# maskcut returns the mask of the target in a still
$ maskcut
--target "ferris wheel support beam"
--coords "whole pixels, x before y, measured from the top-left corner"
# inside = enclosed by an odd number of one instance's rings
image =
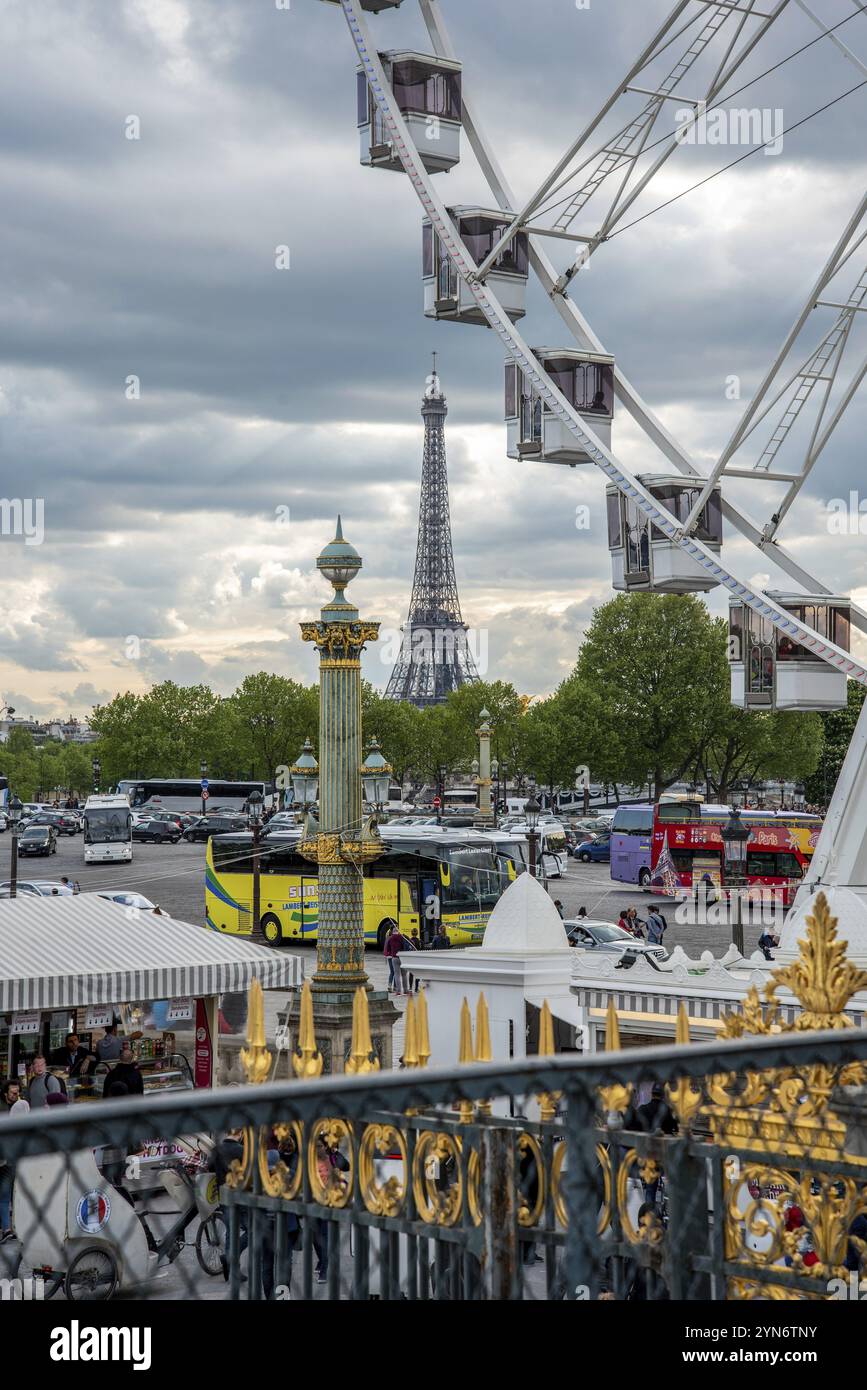
[[[615,363],[615,395],[648,438],[679,472],[705,481],[705,476]],[[808,570],[778,542],[766,538],[761,524],[723,497],[722,508],[725,517],[739,533],[791,579],[810,593],[831,593],[829,587],[817,576]],[[580,347],[605,354],[606,348],[576,304],[568,295],[555,292],[557,272],[544,251],[531,234],[529,242],[530,265],[568,330]],[[463,125],[475,155],[497,203],[504,211],[514,207],[515,200],[506,176],[476,115],[475,106],[464,85],[462,93]],[[420,10],[435,52],[438,56],[453,59],[457,57],[437,0],[419,0]],[[852,604],[852,622],[867,633],[867,612]]]
[[[847,249],[867,211],[867,194],[859,202],[810,291],[792,327],[709,476],[701,493],[684,524],[685,531],[692,529],[712,489],[726,470],[727,465],[747,436],[775,401],[765,404],[780,370],[825,289],[848,258]],[[792,475],[798,482],[798,489],[806,474]],[[760,479],[764,474],[756,471],[755,476]]]
[[[677,148],[692,127],[686,124],[679,134],[668,139],[650,167],[627,196],[627,187],[646,145],[667,94],[664,90],[655,90],[640,116],[629,121],[623,129],[590,154],[573,170],[560,179],[590,135],[625,92],[638,90],[631,80],[672,43],[677,35],[672,36],[665,44],[661,42],[682,12],[684,6],[678,6],[663,23],[630,71],[602,108],[572,144],[550,174],[507,228],[481,264],[479,273],[483,277],[518,230],[523,230],[528,219],[546,199],[575,178],[588,165],[603,156],[615,160],[604,174],[591,174],[585,188],[597,188],[610,175],[622,171],[621,182],[593,240],[593,247],[602,242]],[[693,126],[699,119],[700,113],[713,103],[765,34],[789,4],[789,0],[779,0],[768,15],[756,11],[752,0],[742,9],[724,0],[706,0],[713,10],[695,44],[699,44],[718,19],[725,23],[724,14],[742,14],[724,55],[701,98],[683,100],[694,107]],[[763,21],[738,51],[737,47],[748,18],[757,18]],[[563,292],[578,269],[576,265],[559,277],[556,287]],[[630,149],[634,136],[630,135],[621,149],[617,143],[639,125],[643,127],[638,144]],[[562,215],[568,225],[593,194],[589,193],[577,208]],[[695,15],[683,28],[688,28],[702,16]],[[582,198],[583,190],[578,190],[571,200]]]
[[[551,412],[570,430],[590,458],[620,491],[633,502],[660,531],[706,571],[709,577],[798,643],[851,678],[867,686],[867,667],[748,583],[743,582],[721,565],[717,556],[699,540],[685,535],[675,517],[622,465],[550,379],[491,291],[478,280],[478,269],[438,195],[407,128],[357,0],[339,0],[372,95],[406,173],[447,255],[473,295],[482,315]]]

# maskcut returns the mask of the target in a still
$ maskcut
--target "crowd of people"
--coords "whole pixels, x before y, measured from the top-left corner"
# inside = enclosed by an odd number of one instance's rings
[[[0,1086],[0,1120],[10,1116],[16,1118],[35,1110],[69,1104],[66,1079],[76,1079],[88,1087],[93,1095],[98,1095],[100,1083],[102,1099],[118,1099],[131,1095],[143,1095],[144,1081],[129,1040],[117,1037],[117,1023],[111,1023],[92,1050],[85,1049],[76,1033],[68,1034],[62,1047],[51,1052],[48,1057],[40,1053],[32,1059],[28,1081],[9,1077]],[[0,1243],[12,1238],[11,1201],[14,1178],[14,1163],[4,1156],[0,1142]],[[103,1079],[94,1073],[98,1062],[114,1063]]]

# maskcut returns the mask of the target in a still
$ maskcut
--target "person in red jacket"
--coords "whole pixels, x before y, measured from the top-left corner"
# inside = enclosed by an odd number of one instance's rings
[[[399,952],[407,949],[407,944],[396,923],[392,922],[390,929],[385,942],[384,953],[389,965],[389,990],[400,996],[403,992],[402,982],[398,957]]]

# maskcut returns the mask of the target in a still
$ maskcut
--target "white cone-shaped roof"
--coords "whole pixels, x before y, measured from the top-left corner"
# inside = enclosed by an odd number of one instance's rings
[[[817,892],[824,891],[832,916],[837,918],[838,938],[847,943],[847,958],[860,968],[867,968],[867,902],[864,891],[831,884],[802,897],[799,893],[797,902],[788,915],[781,933],[780,946],[773,955],[784,960],[797,957],[800,953],[799,940],[807,937],[806,916],[813,914]]]
[[[489,918],[480,950],[528,954],[563,949],[570,950],[563,922],[551,899],[539,882],[527,872],[522,872],[502,895]]]

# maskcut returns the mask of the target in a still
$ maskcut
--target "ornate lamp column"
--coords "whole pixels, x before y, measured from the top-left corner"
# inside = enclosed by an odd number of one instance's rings
[[[339,517],[336,535],[317,558],[317,567],[334,587],[334,596],[322,608],[319,621],[300,624],[302,639],[314,643],[320,656],[319,822],[307,821],[300,853],[318,864],[317,968],[311,982],[317,1035],[327,1071],[343,1072],[351,1044],[353,998],[359,986],[371,990],[364,964],[364,893],[363,866],[380,855],[384,848],[373,821],[363,822],[361,777],[362,751],[360,657],[366,643],[378,639],[379,623],[363,621],[345,595],[345,588],[363,565],[357,551],[345,541]],[[385,1069],[392,1064],[391,1029],[398,1013],[384,992],[369,995],[373,1047]]]
[[[480,712],[480,726],[476,731],[479,742],[479,754],[477,779],[478,793],[478,811],[474,823],[481,828],[494,826],[495,819],[492,804],[491,729],[489,712],[483,708]]]

